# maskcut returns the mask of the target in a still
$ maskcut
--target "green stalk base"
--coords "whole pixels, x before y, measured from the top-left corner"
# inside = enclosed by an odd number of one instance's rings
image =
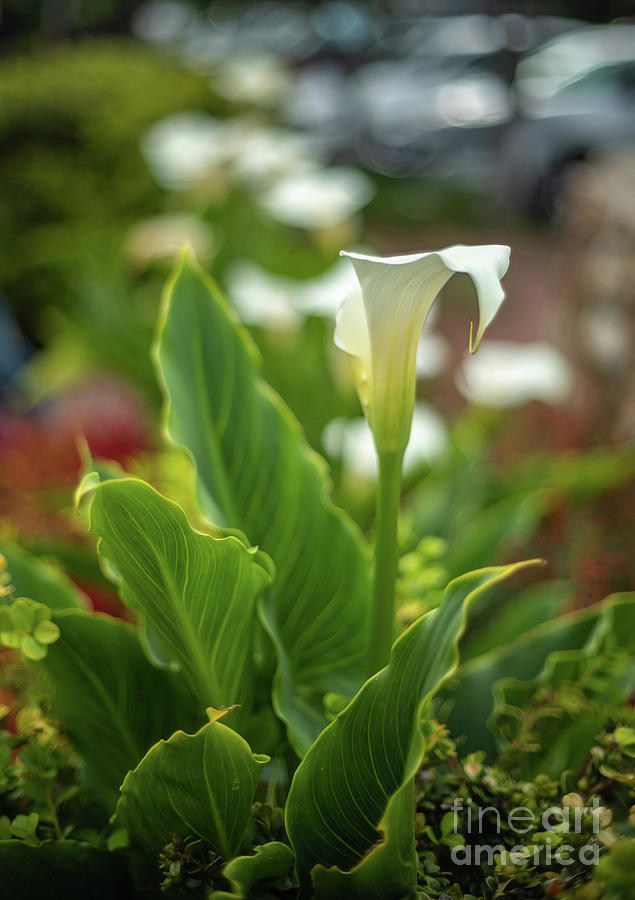
[[[403,453],[379,454],[379,469],[377,493],[375,560],[371,622],[371,633],[369,659],[369,675],[373,674],[388,664],[394,637],[394,589],[397,569],[398,553],[398,524],[400,503],[401,473]]]

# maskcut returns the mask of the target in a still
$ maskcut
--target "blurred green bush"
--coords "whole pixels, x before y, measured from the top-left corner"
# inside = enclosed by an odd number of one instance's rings
[[[139,150],[139,138],[151,123],[175,111],[190,107],[222,113],[205,77],[184,70],[178,64],[128,40],[93,40],[74,45],[61,45],[42,53],[9,58],[0,65],[0,167],[6,173],[0,202],[0,229],[8,241],[3,246],[0,287],[8,296],[25,331],[37,339],[37,314],[45,304],[71,306],[79,289],[77,272],[98,271],[117,251],[128,224],[139,217],[156,212],[164,193],[151,176]]]

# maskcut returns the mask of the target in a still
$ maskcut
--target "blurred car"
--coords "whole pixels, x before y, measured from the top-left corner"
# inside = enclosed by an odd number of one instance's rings
[[[520,210],[549,217],[554,214],[563,183],[574,166],[582,160],[635,144],[635,25],[590,26],[557,38],[519,63],[513,89],[518,105],[518,115],[509,127],[501,149],[500,170],[500,200]]]
[[[433,65],[428,60],[411,59],[401,62],[377,62],[359,69],[351,81],[362,121],[356,136],[356,151],[359,159],[366,167],[386,175],[451,174],[458,168],[460,174],[468,178],[479,174],[467,162],[469,158],[475,160],[488,151],[490,129],[509,120],[514,112],[506,83],[497,75],[488,70],[467,66],[463,61],[443,60]]]
[[[318,53],[301,66],[283,104],[282,117],[287,123],[311,133],[315,141],[340,161],[359,163],[369,170],[395,177],[426,175],[454,177],[486,189],[495,173],[501,127],[515,115],[515,102],[509,87],[522,54],[553,36],[580,27],[576,20],[545,16],[535,18],[518,14],[495,16],[477,14],[434,17],[428,16],[376,17],[374,40],[352,54],[348,48],[335,49],[333,42],[323,41]],[[321,8],[330,12],[352,4],[327,3]]]

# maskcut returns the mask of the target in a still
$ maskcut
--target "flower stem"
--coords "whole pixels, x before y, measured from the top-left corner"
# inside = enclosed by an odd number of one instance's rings
[[[389,663],[394,634],[394,590],[398,557],[398,524],[400,501],[401,473],[403,453],[379,453],[379,470],[377,490],[375,564],[371,626],[371,638],[369,660],[371,675]]]

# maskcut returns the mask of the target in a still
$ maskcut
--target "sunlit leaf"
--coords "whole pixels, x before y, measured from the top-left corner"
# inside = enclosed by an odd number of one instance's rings
[[[118,573],[122,599],[135,609],[144,625],[152,628],[152,639],[178,668],[201,709],[207,706],[227,707],[238,705],[229,718],[235,728],[247,727],[260,672],[258,653],[267,636],[261,632],[257,609],[260,596],[270,583],[271,569],[269,560],[261,553],[248,549],[235,536],[217,539],[193,530],[179,506],[163,497],[148,485],[138,479],[119,479],[102,483],[95,488],[90,510],[90,529],[100,537],[99,552]]]

